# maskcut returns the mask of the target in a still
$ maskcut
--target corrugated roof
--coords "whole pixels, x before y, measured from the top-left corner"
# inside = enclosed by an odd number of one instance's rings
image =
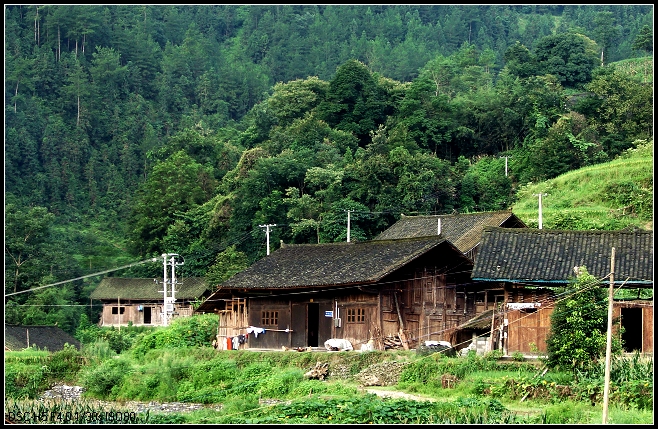
[[[627,284],[649,284],[653,282],[653,232],[637,230],[599,231],[576,231],[515,228],[506,228],[486,227],[483,232],[478,257],[474,265],[472,278],[476,280],[545,282],[564,283],[575,276],[574,267],[585,266],[588,272],[596,277],[605,278],[611,271],[611,248],[615,247],[615,283],[622,283],[628,279]]]
[[[457,247],[463,254],[477,246],[480,241],[482,229],[487,226],[499,226],[526,227],[524,223],[510,211],[496,211],[494,212],[487,212],[463,214],[422,216],[402,216],[397,222],[373,239],[378,240],[395,239],[438,235],[440,219],[440,233]]]
[[[163,299],[163,291],[162,278],[156,278],[157,283],[151,278],[119,278],[105,277],[100,283],[94,291],[90,294],[90,298],[102,300],[115,300],[119,297],[120,299],[145,300],[154,300]],[[200,298],[206,291],[206,283],[204,278],[200,277],[183,277],[177,278],[176,293],[176,299],[189,299]]]
[[[385,240],[344,243],[284,245],[268,256],[257,261],[245,270],[235,275],[222,284],[220,288],[238,288],[251,289],[274,288],[287,288],[375,282],[433,248],[445,242],[457,252],[459,251],[443,238],[438,236],[401,240]]]
[[[49,352],[58,351],[63,349],[65,344],[67,343],[80,349],[80,342],[62,329],[56,326],[31,325],[9,325],[5,324],[5,346],[11,350],[21,350],[27,347],[28,335],[30,346],[35,345],[41,349],[46,348]]]

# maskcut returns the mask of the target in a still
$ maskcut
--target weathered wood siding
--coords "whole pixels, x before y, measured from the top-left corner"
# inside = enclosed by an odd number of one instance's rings
[[[355,350],[359,350],[362,344],[366,344],[370,340],[378,340],[377,335],[382,330],[380,314],[380,299],[379,294],[357,293],[353,295],[347,295],[337,299],[339,326],[334,323],[333,338],[345,339],[351,342],[352,346]]]
[[[101,326],[127,326],[130,322],[135,326],[163,326],[161,314],[163,310],[163,303],[132,301],[120,302],[104,303],[100,323]],[[173,318],[184,317],[192,316],[194,310],[190,304],[186,302],[181,302],[174,305],[174,313]],[[123,307],[123,313],[120,312]],[[116,310],[116,314],[112,313]]]
[[[162,305],[154,304],[126,304],[122,303],[119,305],[115,303],[113,304],[104,304],[101,319],[101,326],[127,326],[131,321],[134,326],[162,326],[162,321],[161,315],[162,309]],[[150,308],[150,323],[145,318],[145,314],[149,314],[146,308]],[[117,314],[113,314],[113,307],[117,310]],[[143,309],[142,312],[137,308],[141,305]],[[123,313],[120,312],[123,307]]]
[[[514,310],[508,311],[505,315],[508,321],[506,350],[508,355],[515,352],[530,353],[538,352],[545,353],[547,350],[546,343],[546,339],[550,331],[550,315],[553,311],[553,307],[543,307],[533,310]]]

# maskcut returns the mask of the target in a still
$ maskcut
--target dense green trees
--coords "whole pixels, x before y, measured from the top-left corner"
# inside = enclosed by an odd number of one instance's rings
[[[650,52],[652,8],[641,6],[564,6],[543,8],[518,6],[300,5],[248,6],[27,6],[7,6],[5,18],[5,183],[8,199],[6,267],[17,268],[16,256],[24,222],[44,218],[58,234],[38,248],[35,266],[5,272],[19,291],[49,281],[64,280],[120,260],[175,252],[186,256],[182,273],[221,279],[266,254],[263,224],[277,224],[270,234],[272,250],[281,243],[346,241],[349,210],[352,241],[372,238],[403,213],[445,213],[497,209],[509,206],[517,183],[549,178],[568,170],[612,158],[639,139],[652,138],[652,87],[606,64],[631,57],[640,50]],[[83,302],[91,285],[75,285],[69,299]],[[158,275],[157,267],[131,268],[130,275]],[[44,261],[49,259],[60,268],[49,274]],[[509,176],[505,176],[502,155],[509,157]],[[57,305],[45,294],[39,305]],[[70,249],[76,256],[67,260],[61,249]],[[106,250],[103,234],[109,237],[111,251]],[[603,48],[606,67],[599,65]]]
[[[653,53],[653,29],[648,25],[644,25],[633,42],[633,49],[639,50],[643,50],[651,54]]]
[[[176,223],[176,218],[182,216],[187,212],[208,200],[214,192],[216,186],[212,168],[201,165],[181,150],[172,155],[164,161],[155,165],[152,172],[141,188],[133,207],[133,229],[131,235],[132,241],[136,254],[145,255],[167,253],[161,242],[168,228]]]

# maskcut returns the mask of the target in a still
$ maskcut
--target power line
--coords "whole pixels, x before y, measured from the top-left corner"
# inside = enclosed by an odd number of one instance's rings
[[[30,292],[41,289],[75,281],[104,274],[139,265],[149,262],[156,262],[158,258],[149,259],[133,263],[116,268],[103,271],[79,277],[50,284],[22,291],[5,294],[5,296],[10,296]]]

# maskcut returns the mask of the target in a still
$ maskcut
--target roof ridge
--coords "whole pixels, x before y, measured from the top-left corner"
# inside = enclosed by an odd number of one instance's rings
[[[496,210],[492,211],[473,212],[467,213],[456,213],[433,215],[409,215],[401,214],[402,217],[413,218],[429,218],[446,217],[469,216],[475,215],[498,214],[513,214],[512,210]]]
[[[502,230],[519,233],[525,233],[529,234],[536,233],[568,233],[591,234],[622,234],[653,233],[653,230],[640,230],[642,229],[634,230],[623,229],[617,230],[576,230],[554,229],[544,229],[522,228],[512,228],[496,226],[485,226],[482,230]]]

